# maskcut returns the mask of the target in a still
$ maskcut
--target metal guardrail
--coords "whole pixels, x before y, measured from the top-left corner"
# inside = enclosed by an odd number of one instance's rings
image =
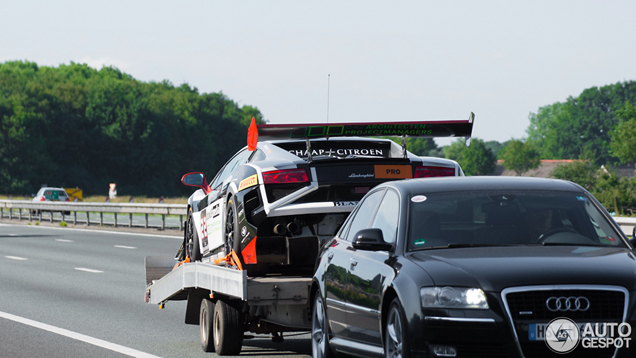
[[[0,218],[18,219],[21,220],[25,219],[42,221],[43,212],[47,212],[49,217],[49,222],[58,221],[53,214],[55,212],[62,212],[62,217],[60,221],[66,221],[65,218],[71,216],[73,224],[97,225],[98,223],[90,220],[90,213],[99,213],[100,218],[99,225],[104,225],[103,216],[104,213],[114,213],[114,226],[118,227],[117,218],[117,214],[129,214],[129,220],[128,225],[118,225],[120,226],[154,228],[166,229],[165,219],[166,215],[179,215],[179,229],[183,231],[183,216],[186,215],[187,204],[151,204],[119,203],[69,202],[37,202],[25,200],[0,200]],[[148,215],[162,215],[162,222],[161,226],[151,226],[148,222]],[[145,225],[133,225],[132,214],[145,214]],[[86,214],[85,219],[81,218],[78,220],[78,212]],[[65,215],[65,212],[71,212],[71,215]],[[22,210],[26,210],[25,214]]]
[[[29,220],[33,219],[32,211],[40,211],[37,215],[37,220],[42,221],[42,211],[50,213],[49,220],[53,221],[53,212],[73,212],[73,224],[82,223],[88,225],[97,223],[90,221],[90,212],[96,212],[100,213],[100,225],[103,225],[103,213],[115,213],[115,221],[114,226],[117,227],[117,214],[129,214],[130,218],[128,226],[132,227],[132,214],[145,214],[145,228],[153,227],[148,225],[148,214],[157,214],[162,215],[162,222],[161,229],[165,229],[165,215],[178,215],[180,218],[179,230],[183,230],[183,216],[186,215],[187,204],[146,204],[124,203],[58,202],[39,202],[19,200],[0,200],[0,218],[8,217],[13,220],[15,214],[17,214],[16,218],[21,220],[25,218]],[[614,217],[614,219],[621,228],[626,234],[631,236],[633,229],[636,225],[636,217]],[[77,220],[77,212],[86,212],[86,220]],[[26,217],[22,212],[23,208],[27,210]],[[19,210],[14,214],[14,209]],[[61,220],[64,220],[64,214]],[[7,215],[4,211],[8,211]]]

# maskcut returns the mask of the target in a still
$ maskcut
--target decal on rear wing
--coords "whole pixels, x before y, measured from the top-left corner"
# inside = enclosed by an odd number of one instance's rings
[[[475,113],[471,113],[468,120],[450,120],[428,121],[402,122],[355,123],[311,124],[264,124],[258,125],[258,140],[284,139],[305,139],[339,137],[371,137],[376,136],[419,137],[471,137]]]

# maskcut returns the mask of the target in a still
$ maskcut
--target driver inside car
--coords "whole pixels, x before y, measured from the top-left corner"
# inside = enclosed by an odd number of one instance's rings
[[[547,232],[553,228],[553,219],[554,213],[552,209],[537,209],[528,212],[525,216],[525,222],[528,228],[529,237],[533,241],[537,241],[543,234]]]

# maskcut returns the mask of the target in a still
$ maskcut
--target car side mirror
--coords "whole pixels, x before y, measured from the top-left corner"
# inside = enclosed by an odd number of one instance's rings
[[[204,192],[208,193],[210,190],[209,185],[208,185],[204,174],[200,172],[193,172],[184,175],[181,179],[181,181],[184,185],[197,187],[203,189]]]
[[[393,245],[384,241],[383,236],[382,229],[372,228],[370,229],[364,229],[357,232],[354,238],[353,246],[355,249],[371,251],[387,251],[391,249]]]

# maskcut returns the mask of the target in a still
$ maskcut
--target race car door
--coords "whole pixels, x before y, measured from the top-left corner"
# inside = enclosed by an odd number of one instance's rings
[[[395,272],[390,265],[390,256],[388,251],[378,251],[356,250],[351,260],[349,274],[349,288],[347,305],[348,309],[347,321],[350,339],[368,344],[381,346],[382,342],[381,327],[381,312],[382,296],[386,283],[391,282]],[[398,229],[399,213],[399,197],[397,192],[388,188],[374,216],[370,214],[368,219],[370,223],[366,228],[377,228],[382,230],[384,240],[388,243],[395,243]]]

